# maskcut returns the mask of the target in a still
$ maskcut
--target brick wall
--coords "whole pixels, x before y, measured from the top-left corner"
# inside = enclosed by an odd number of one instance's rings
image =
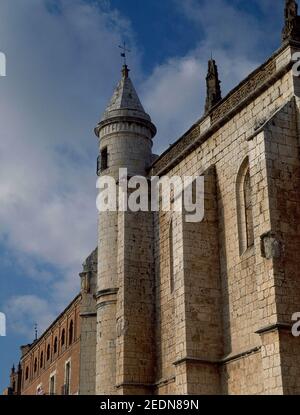
[[[36,343],[32,345],[25,355],[21,358],[22,374],[22,383],[21,394],[26,395],[36,395],[39,389],[42,394],[50,394],[50,387],[49,383],[51,374],[55,374],[55,389],[54,394],[60,395],[64,394],[63,387],[65,384],[65,368],[66,362],[70,361],[71,367],[71,371],[70,394],[77,394],[79,389],[79,367],[80,345],[80,321],[79,314],[81,297],[79,295],[65,312],[61,316],[42,336]],[[73,334],[72,339],[70,330],[71,322],[73,322]],[[50,347],[50,355],[48,360],[47,351],[49,345]],[[57,339],[57,352],[54,346],[56,337]],[[63,329],[65,333],[65,338],[63,342]]]

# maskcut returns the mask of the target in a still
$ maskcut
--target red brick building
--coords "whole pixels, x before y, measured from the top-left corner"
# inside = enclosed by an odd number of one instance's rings
[[[3,394],[16,395],[66,395],[95,394],[95,367],[94,362],[96,346],[96,312],[94,295],[97,271],[97,249],[87,259],[83,266],[83,271],[80,275],[81,279],[81,291],[58,317],[37,340],[30,344],[21,347],[21,357],[17,371],[13,365],[10,377],[10,385]]]

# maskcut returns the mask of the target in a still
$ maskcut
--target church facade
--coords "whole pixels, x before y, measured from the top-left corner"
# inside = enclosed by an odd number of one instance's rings
[[[300,394],[300,339],[292,335],[292,316],[300,310],[300,168],[300,138],[299,134],[300,82],[293,69],[294,52],[300,52],[300,22],[295,1],[286,0],[282,46],[265,62],[222,99],[217,68],[213,60],[209,61],[205,114],[184,135],[159,157],[152,154],[152,145],[157,130],[144,110],[129,76],[129,69],[124,64],[121,81],[95,131],[99,141],[98,176],[111,176],[118,182],[119,168],[127,168],[128,180],[136,176],[150,177],[204,176],[204,219],[197,223],[186,222],[184,214],[174,210],[175,199],[171,197],[170,211],[146,212],[121,211],[99,212],[98,263],[94,284],[89,284],[90,273],[84,277],[82,288],[89,286],[89,293],[95,302],[93,314],[95,322],[91,344],[95,353],[80,353],[80,365],[93,371],[82,370],[78,381],[84,385],[94,372],[94,389],[85,392],[95,394]],[[82,337],[83,349],[87,340]],[[81,319],[86,319],[82,310]]]

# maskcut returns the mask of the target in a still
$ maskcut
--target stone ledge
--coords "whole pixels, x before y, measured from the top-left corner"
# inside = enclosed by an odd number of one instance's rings
[[[203,364],[220,365],[225,364],[234,360],[237,360],[241,358],[246,357],[251,354],[257,353],[261,350],[261,346],[258,346],[251,349],[241,352],[237,354],[231,354],[221,359],[215,359],[217,360],[203,358],[187,357],[182,358],[174,362],[173,365],[179,365],[183,363],[190,363]]]
[[[272,324],[259,329],[254,333],[259,334],[263,334],[268,333],[272,331],[276,331],[283,330],[290,331],[292,328],[292,324],[279,322],[278,323]]]

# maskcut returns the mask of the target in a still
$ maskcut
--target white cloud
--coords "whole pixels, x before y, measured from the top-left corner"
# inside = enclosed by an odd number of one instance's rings
[[[240,11],[237,0],[233,4],[225,0],[204,0],[200,2],[196,0],[173,0],[173,4],[198,28],[202,35],[201,40],[184,56],[175,57],[156,67],[152,74],[144,83],[141,91],[144,104],[158,128],[158,134],[155,140],[155,151],[159,153],[178,138],[195,122],[203,115],[206,92],[205,78],[207,71],[207,62],[212,53],[218,65],[223,97],[256,67],[260,64],[264,53],[260,48],[266,37],[265,29],[251,14]]]
[[[55,312],[56,310],[50,307],[46,301],[33,295],[24,295],[22,296],[18,296],[12,297],[6,305],[5,310],[8,326],[13,330],[23,335],[31,341],[34,339],[34,325],[38,322],[38,330],[40,334],[43,332],[56,317]]]
[[[7,302],[12,316],[14,306],[23,312],[20,324],[14,324],[15,329],[22,330],[23,320],[37,320],[42,327],[54,317],[53,311],[61,310],[78,290],[80,265],[96,244],[95,169],[96,169],[97,142],[92,130],[112,93],[119,76],[120,58],[117,46],[125,36],[131,43],[131,69],[144,105],[159,129],[154,148],[159,153],[186,131],[203,113],[205,94],[205,78],[208,60],[212,51],[218,65],[224,94],[260,63],[262,54],[259,46],[275,35],[252,16],[238,9],[240,1],[209,0],[173,0],[193,25],[199,28],[199,43],[183,56],[170,57],[155,68],[149,77],[143,77],[135,35],[130,22],[110,7],[111,2],[101,0],[89,4],[81,0],[2,0],[0,4],[1,25],[0,32],[1,49],[7,54],[7,77],[0,79],[0,123],[1,129],[0,152],[0,238],[12,254],[18,266],[30,278],[42,280],[52,285],[46,300],[32,296],[17,296]],[[40,272],[42,262],[57,267],[58,277],[46,269]],[[271,0],[255,1],[265,14]]]
[[[42,326],[53,315],[50,310],[62,309],[79,289],[79,273],[83,260],[97,244],[96,179],[97,141],[93,131],[119,77],[121,62],[118,47],[124,36],[130,39],[132,47],[132,64],[139,75],[138,57],[134,45],[135,41],[129,22],[104,2],[100,1],[89,4],[81,0],[62,0],[58,1],[40,0],[3,0],[0,4],[1,26],[1,50],[7,54],[7,77],[0,80],[0,122],[1,130],[0,153],[0,238],[11,255],[5,260],[13,262],[23,275],[50,286],[47,298],[38,302],[39,312],[35,317]],[[20,297],[7,300],[9,305],[14,304],[22,310],[20,299],[25,299],[28,306],[30,297]],[[22,321],[29,319],[32,309],[28,308],[28,312],[18,313]],[[48,266],[57,268],[57,275],[48,270]],[[22,323],[13,325],[15,329],[22,329]],[[0,285],[6,282],[2,279]]]

